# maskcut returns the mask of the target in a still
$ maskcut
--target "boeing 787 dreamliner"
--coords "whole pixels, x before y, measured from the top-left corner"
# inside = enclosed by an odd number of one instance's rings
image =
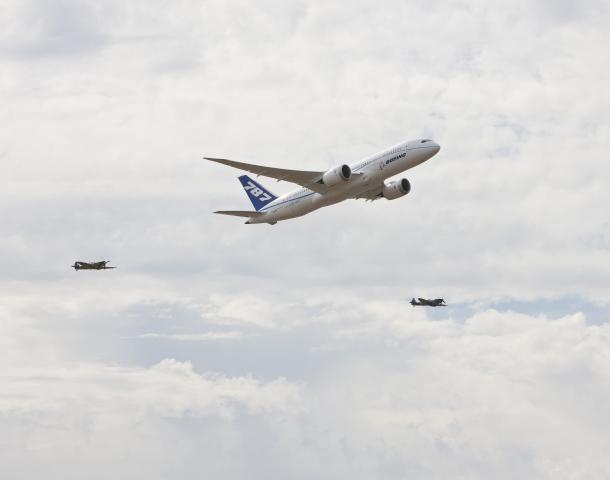
[[[401,143],[353,164],[343,164],[326,171],[303,171],[261,166],[226,159],[205,157],[205,159],[243,170],[251,173],[297,184],[300,188],[279,197],[248,176],[243,174],[239,179],[254,207],[255,211],[218,211],[214,213],[248,218],[246,224],[266,223],[271,224],[305,215],[315,210],[349,199],[359,199],[374,200],[381,198],[393,200],[408,194],[411,188],[410,183],[406,178],[385,182],[388,178],[412,168],[428,160],[440,150],[440,146],[430,139],[419,139]]]

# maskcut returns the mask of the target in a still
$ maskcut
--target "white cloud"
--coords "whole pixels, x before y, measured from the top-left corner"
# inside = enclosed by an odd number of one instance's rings
[[[137,338],[148,339],[165,339],[179,341],[197,341],[195,342],[204,341],[229,340],[235,340],[239,339],[243,336],[241,332],[233,331],[227,331],[225,332],[213,332],[181,334],[171,334],[149,333],[138,335]]]
[[[159,479],[178,471],[183,479],[215,472],[226,478],[239,478],[245,470],[252,476],[279,475],[289,478],[348,476],[352,478],[404,478],[405,473],[422,478],[439,478],[451,475],[457,478],[603,478],[610,473],[607,430],[610,418],[604,406],[610,401],[608,356],[609,325],[587,326],[582,314],[554,319],[489,310],[478,313],[461,324],[450,320],[432,321],[417,317],[378,322],[367,330],[354,329],[350,337],[333,323],[325,325],[327,343],[335,349],[320,349],[306,355],[322,356],[322,367],[309,381],[291,382],[282,378],[264,382],[248,376],[234,377],[196,372],[190,363],[166,359],[148,368],[79,363],[55,363],[35,366],[21,365],[16,361],[1,366],[3,388],[0,397],[0,419],[11,440],[0,455],[8,473],[28,472],[26,479],[41,475],[51,457],[57,462],[50,478],[76,478],[88,470],[94,479],[121,476],[149,457],[143,472]],[[367,325],[365,314],[356,323]],[[176,458],[183,466],[176,471]]]
[[[0,461],[13,478],[202,478],[343,478],[603,478],[608,476],[607,302],[610,282],[607,143],[609,102],[604,95],[610,76],[609,2],[519,1],[504,5],[486,2],[258,1],[146,1],[6,0],[0,6],[0,226],[0,347],[4,355],[0,367]],[[425,135],[437,139],[443,147],[438,157],[408,173],[414,189],[406,199],[369,205],[351,201],[275,227],[244,226],[239,220],[212,216],[217,208],[242,208],[247,201],[229,169],[201,161],[205,154],[296,168],[322,168],[362,157],[396,141]],[[443,312],[412,309],[404,300],[419,296],[444,296],[452,306]],[[120,268],[104,272],[74,272],[68,267],[76,259],[103,259]],[[529,303],[538,314],[506,312],[515,299]],[[291,186],[272,185],[281,193]]]
[[[229,378],[218,375],[200,375],[194,372],[191,363],[165,359],[148,369],[90,364],[62,365],[52,365],[48,367],[28,367],[14,371],[4,370],[4,394],[2,398],[2,411],[10,416],[49,415],[49,422],[57,421],[56,427],[60,429],[64,414],[70,417],[72,408],[80,415],[94,417],[99,414],[110,414],[130,422],[138,422],[143,417],[217,417],[232,419],[241,408],[244,413],[263,413],[277,409],[288,410],[299,408],[299,387],[280,379],[265,384],[252,378]],[[58,410],[61,415],[56,417]]]

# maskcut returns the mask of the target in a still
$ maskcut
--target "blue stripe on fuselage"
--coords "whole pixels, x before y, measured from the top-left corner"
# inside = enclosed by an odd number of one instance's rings
[[[265,207],[264,207],[259,211],[264,211],[267,209],[273,208],[286,203],[308,197],[316,193],[317,192],[311,192],[302,196],[293,198],[278,203],[274,205],[269,205]]]

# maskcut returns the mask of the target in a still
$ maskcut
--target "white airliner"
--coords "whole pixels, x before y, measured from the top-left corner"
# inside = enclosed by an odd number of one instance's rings
[[[301,188],[278,197],[246,175],[238,177],[256,211],[218,211],[214,213],[248,218],[246,224],[266,223],[273,225],[277,222],[302,216],[320,208],[349,199],[359,199],[374,200],[381,198],[393,200],[408,194],[411,187],[406,177],[386,183],[385,179],[421,164],[436,154],[441,149],[438,144],[428,139],[420,139],[401,143],[351,165],[343,164],[326,171],[300,171],[261,166],[225,159],[205,157],[205,159],[240,169],[254,174],[298,184]]]

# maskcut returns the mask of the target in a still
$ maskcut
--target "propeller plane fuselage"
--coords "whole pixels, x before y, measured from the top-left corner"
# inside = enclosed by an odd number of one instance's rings
[[[447,306],[447,305],[444,300],[445,299],[440,298],[434,299],[430,299],[418,298],[417,301],[414,297],[409,303],[413,306],[427,306],[434,307],[443,306]]]
[[[72,266],[76,271],[81,270],[97,270],[112,269],[117,267],[110,267],[106,265],[111,261],[107,260],[109,261],[90,262],[76,261]]]

